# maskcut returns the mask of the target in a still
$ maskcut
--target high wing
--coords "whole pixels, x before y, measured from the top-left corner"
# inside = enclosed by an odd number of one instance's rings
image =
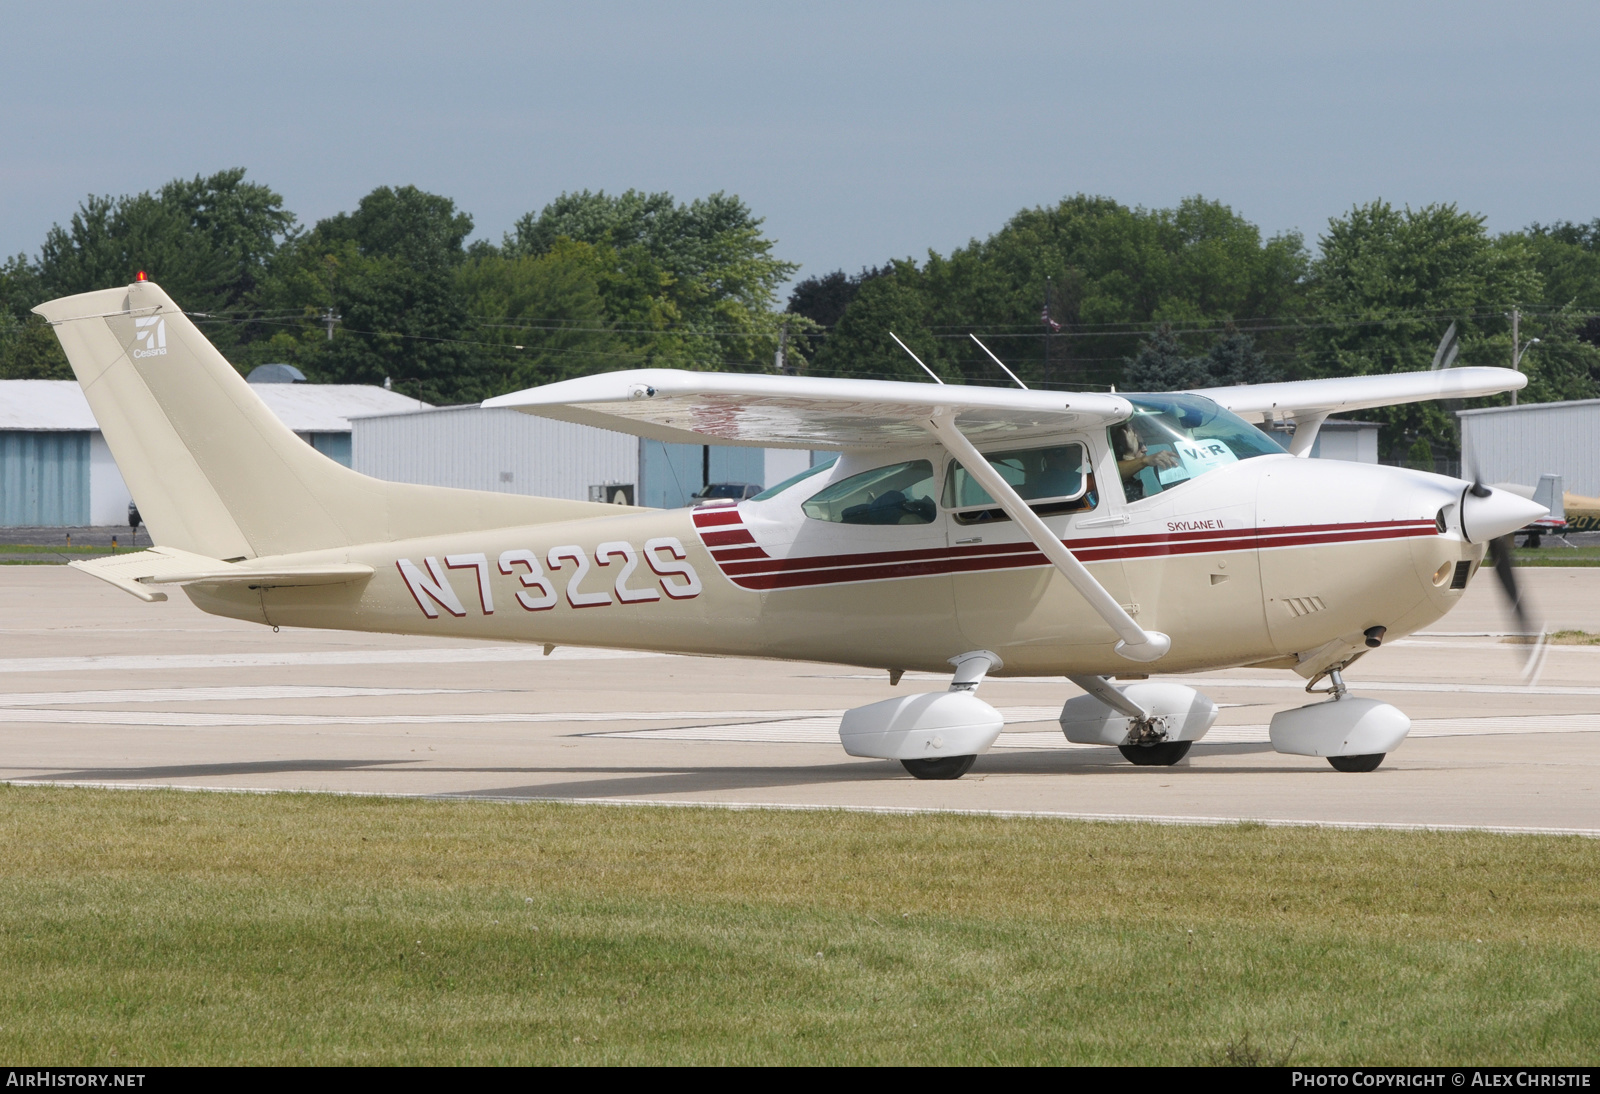
[[[1064,429],[1101,427],[1129,417],[1133,407],[1119,395],[1032,391],[921,383],[650,369],[616,372],[564,381],[486,400],[482,406],[510,408],[535,415],[633,434],[659,441],[834,450],[928,444],[929,434],[921,422],[950,414],[961,433],[978,440],[1047,435]]]
[[[1309,456],[1321,426],[1331,414],[1432,399],[1481,397],[1525,388],[1527,377],[1512,369],[1489,367],[1465,367],[1432,371],[1331,378],[1198,390],[1240,416],[1293,419],[1296,428],[1288,451],[1298,456]]]
[[[1312,413],[1331,414],[1431,399],[1480,397],[1522,389],[1527,383],[1526,375],[1511,369],[1491,367],[1466,367],[1445,370],[1320,379],[1197,390],[1236,414],[1302,417]]]
[[[608,373],[559,382],[486,400],[483,407],[514,409],[539,416],[623,432],[666,442],[803,448],[817,450],[890,447],[927,443],[926,420],[949,414],[962,434],[979,441],[1046,435],[1067,428],[1099,428],[1129,417],[1132,405],[1117,394],[1034,391],[925,383],[648,369]],[[1291,418],[1302,426],[1297,436],[1308,447],[1322,421],[1331,414],[1429,399],[1478,397],[1522,389],[1527,381],[1524,374],[1505,368],[1473,367],[1435,371],[1323,379],[1197,390],[1229,410],[1245,416]]]

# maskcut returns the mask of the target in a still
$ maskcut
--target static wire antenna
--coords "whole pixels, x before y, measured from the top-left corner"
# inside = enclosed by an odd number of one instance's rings
[[[915,354],[910,348],[891,331],[889,336],[937,383],[943,385],[944,381]]]
[[[978,339],[976,335],[969,332],[969,336],[1007,376],[1023,390],[1028,390],[1026,386],[991,350]]]

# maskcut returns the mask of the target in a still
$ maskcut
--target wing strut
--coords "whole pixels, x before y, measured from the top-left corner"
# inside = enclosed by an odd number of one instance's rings
[[[1170,637],[1160,632],[1145,631],[1088,571],[960,431],[951,416],[941,413],[941,408],[922,423],[1023,530],[1073,587],[1119,636],[1116,652],[1127,659],[1140,662],[1154,661],[1167,654],[1171,644]]]

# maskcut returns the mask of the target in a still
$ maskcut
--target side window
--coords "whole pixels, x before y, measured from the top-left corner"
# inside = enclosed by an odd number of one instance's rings
[[[916,460],[878,468],[849,477],[826,488],[804,503],[802,509],[807,517],[824,521],[848,524],[886,525],[928,524],[934,521],[937,511],[934,499],[934,473],[930,460]]]
[[[1075,443],[1052,447],[985,454],[989,463],[1038,514],[1047,515],[1091,509],[1098,503],[1085,445]],[[983,488],[959,463],[952,461],[947,472],[944,489],[944,507],[955,511],[954,518],[960,525],[1010,520]]]

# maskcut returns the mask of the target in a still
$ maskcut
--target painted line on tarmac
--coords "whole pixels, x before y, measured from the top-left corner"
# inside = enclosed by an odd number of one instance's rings
[[[618,798],[589,798],[483,795],[470,793],[418,794],[367,791],[309,790],[262,787],[224,787],[197,785],[34,779],[0,781],[0,785],[16,787],[46,787],[255,795],[305,794],[435,801],[470,801],[512,805],[533,804],[723,810],[727,811],[828,812],[894,816],[944,815],[1024,819],[1067,820],[1095,823],[1127,823],[1203,827],[1254,825],[1271,828],[1303,828],[1360,831],[1395,831],[1563,836],[1600,839],[1600,829],[1533,826],[1438,824],[1419,822],[1363,821],[1193,815],[1091,813],[1087,812],[932,807],[839,805]]]
[[[762,724],[755,719],[791,720],[827,715],[835,727],[844,711],[783,710],[584,712],[529,713],[521,712],[364,715],[314,714],[261,714],[238,712],[113,711],[12,708],[0,707],[0,724],[122,725],[168,727],[208,727],[364,725],[545,724],[633,721],[663,722],[690,720],[708,722],[732,719],[747,724]],[[1055,719],[1055,709],[1050,707],[1050,718]]]
[[[126,703],[159,703],[290,700],[324,698],[404,696],[442,694],[480,694],[483,689],[349,687],[343,686],[263,685],[258,686],[161,688],[90,690],[55,692],[24,692],[0,694],[0,708]]]
[[[176,654],[138,655],[92,655],[64,657],[0,659],[0,674],[78,671],[152,671],[270,667],[417,664],[499,663],[556,660],[634,659],[673,656],[651,652],[570,647],[557,647],[547,658],[539,645],[499,645],[481,647],[371,650],[304,651],[276,653]]]

